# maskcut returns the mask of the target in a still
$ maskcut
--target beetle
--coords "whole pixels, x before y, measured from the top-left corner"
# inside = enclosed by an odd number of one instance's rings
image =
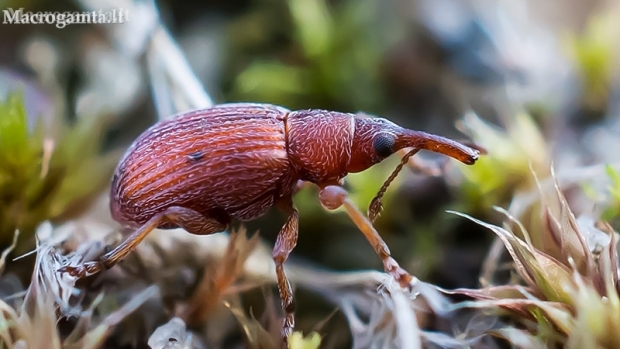
[[[318,185],[320,202],[327,211],[343,207],[383,261],[385,271],[394,277],[402,287],[410,287],[412,278],[391,256],[388,247],[371,224],[380,209],[380,198],[397,171],[388,180],[371,205],[367,217],[352,203],[342,185],[345,175],[363,171],[404,149],[414,149],[403,157],[399,170],[411,156],[421,149],[441,153],[470,165],[475,163],[481,153],[478,149],[438,136],[401,127],[383,118],[365,118],[355,114],[313,109],[293,111],[276,105],[253,103],[228,103],[182,113],[153,125],[139,136],[125,152],[113,175],[110,192],[110,210],[113,218],[127,228],[136,229],[125,241],[99,259],[76,266],[64,266],[61,271],[79,278],[94,274],[113,266],[129,254],[154,229],[182,228],[191,234],[206,235],[224,231],[235,220],[242,222],[258,218],[275,206],[289,216],[278,234],[272,254],[276,269],[278,288],[285,316],[282,331],[284,342],[294,327],[293,294],[283,266],[297,242],[299,214],[292,199],[302,182]]]

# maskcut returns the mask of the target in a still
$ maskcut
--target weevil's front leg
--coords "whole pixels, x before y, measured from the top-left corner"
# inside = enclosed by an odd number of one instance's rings
[[[345,189],[334,185],[330,185],[323,188],[319,194],[319,198],[322,205],[329,210],[334,210],[343,206],[350,217],[356,225],[362,232],[382,260],[384,265],[384,270],[395,278],[399,283],[401,287],[411,290],[412,288],[411,282],[413,277],[397,263],[391,255],[388,247],[368,219],[349,198]]]
[[[294,301],[292,289],[289,281],[284,271],[284,264],[297,243],[299,222],[299,216],[298,211],[291,200],[287,200],[280,205],[280,209],[289,214],[288,218],[285,224],[279,232],[272,254],[273,259],[275,263],[276,269],[278,288],[280,295],[282,308],[285,314],[285,318],[283,323],[282,334],[283,339],[286,343],[288,337],[292,332],[295,326],[294,311]]]
[[[226,228],[226,224],[221,223],[214,219],[208,218],[193,210],[181,207],[170,207],[163,212],[154,216],[114,249],[102,256],[99,260],[86,262],[79,266],[66,266],[59,269],[58,272],[66,272],[73,276],[80,278],[98,273],[103,270],[110,269],[134,250],[148,235],[152,231],[166,221],[174,224],[184,229],[190,233],[200,235],[206,235],[222,231]]]

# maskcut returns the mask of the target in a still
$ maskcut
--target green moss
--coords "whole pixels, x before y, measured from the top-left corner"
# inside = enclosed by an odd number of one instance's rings
[[[576,63],[578,71],[583,82],[583,102],[592,109],[604,109],[608,99],[610,91],[612,73],[615,64],[614,51],[618,49],[617,41],[619,37],[617,27],[618,15],[612,12],[596,14],[590,18],[582,35],[571,35],[567,40],[569,48]]]
[[[231,59],[239,62],[239,71],[235,71],[228,99],[233,100],[252,100],[282,105],[294,109],[306,108],[311,105],[317,108],[337,110],[377,112],[386,105],[380,86],[380,68],[384,53],[398,39],[398,21],[392,21],[389,26],[378,15],[383,9],[380,3],[373,1],[346,1],[333,5],[324,0],[288,0],[265,14],[263,9],[245,16],[233,23],[233,36],[231,40],[239,46],[230,53]],[[266,46],[268,41],[270,45],[279,45],[277,50],[241,58],[258,45]],[[276,43],[269,42],[275,38],[285,39]],[[253,33],[252,40],[248,39],[248,32]]]
[[[99,145],[104,123],[100,118],[81,118],[75,126],[57,125],[58,132],[52,133],[45,127],[41,118],[30,118],[35,121],[34,127],[29,127],[29,120],[21,95],[13,94],[0,104],[0,250],[9,247],[16,229],[21,232],[17,250],[34,247],[32,237],[37,226],[45,220],[60,221],[80,213],[94,196],[101,192],[107,183],[116,160],[114,156],[99,157]]]
[[[291,349],[315,349],[319,348],[321,341],[321,337],[318,333],[314,332],[310,334],[304,338],[302,332],[294,332],[289,339],[289,345]]]

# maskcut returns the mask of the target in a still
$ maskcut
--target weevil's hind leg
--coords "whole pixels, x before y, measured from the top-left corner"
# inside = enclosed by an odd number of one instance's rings
[[[190,209],[179,207],[170,207],[163,212],[154,216],[114,249],[102,256],[99,260],[86,262],[79,266],[66,266],[58,270],[60,272],[66,272],[73,276],[80,278],[98,273],[103,270],[111,268],[133,251],[148,235],[152,231],[167,221],[184,229],[193,234],[206,235],[223,231],[227,226],[221,223],[216,220],[208,218],[197,212]]]
[[[280,296],[282,308],[285,314],[282,331],[282,337],[285,342],[293,330],[295,324],[294,315],[294,302],[292,289],[289,281],[284,271],[284,264],[297,243],[298,236],[299,218],[298,211],[291,200],[286,200],[279,205],[281,209],[289,215],[285,224],[279,232],[272,254],[273,259],[275,263],[276,269],[278,288]]]
[[[319,198],[322,205],[329,210],[335,210],[343,205],[350,217],[356,225],[362,232],[382,260],[384,265],[384,270],[395,278],[399,283],[401,287],[411,290],[412,288],[411,282],[413,278],[408,272],[401,267],[391,255],[388,247],[373,226],[369,220],[348,197],[346,190],[341,187],[333,185],[330,185],[323,188],[319,194]]]

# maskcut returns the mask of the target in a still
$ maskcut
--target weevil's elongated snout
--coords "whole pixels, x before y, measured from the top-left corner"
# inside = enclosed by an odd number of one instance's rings
[[[479,150],[446,138],[428,133],[406,129],[385,119],[379,118],[357,118],[355,122],[355,130],[351,150],[351,156],[347,168],[348,173],[361,172],[382,161],[399,150],[406,148],[413,148],[431,151],[446,155],[469,165],[474,164],[480,155]]]
[[[405,148],[414,148],[426,150],[446,155],[462,162],[468,165],[473,165],[480,156],[480,152],[477,150],[447,138],[423,132],[406,129],[400,129],[403,130],[396,135],[395,149],[399,150]]]
[[[427,150],[448,156],[469,165],[474,164],[481,154],[479,150],[449,139],[420,131],[409,130],[382,118],[357,118],[355,122],[355,130],[351,150],[351,156],[347,168],[348,173],[360,172],[380,162],[395,153],[406,148],[413,148],[403,158],[400,163],[383,185],[371,203],[368,212],[368,217],[372,223],[381,210],[381,199],[390,184],[409,159],[420,150]]]

